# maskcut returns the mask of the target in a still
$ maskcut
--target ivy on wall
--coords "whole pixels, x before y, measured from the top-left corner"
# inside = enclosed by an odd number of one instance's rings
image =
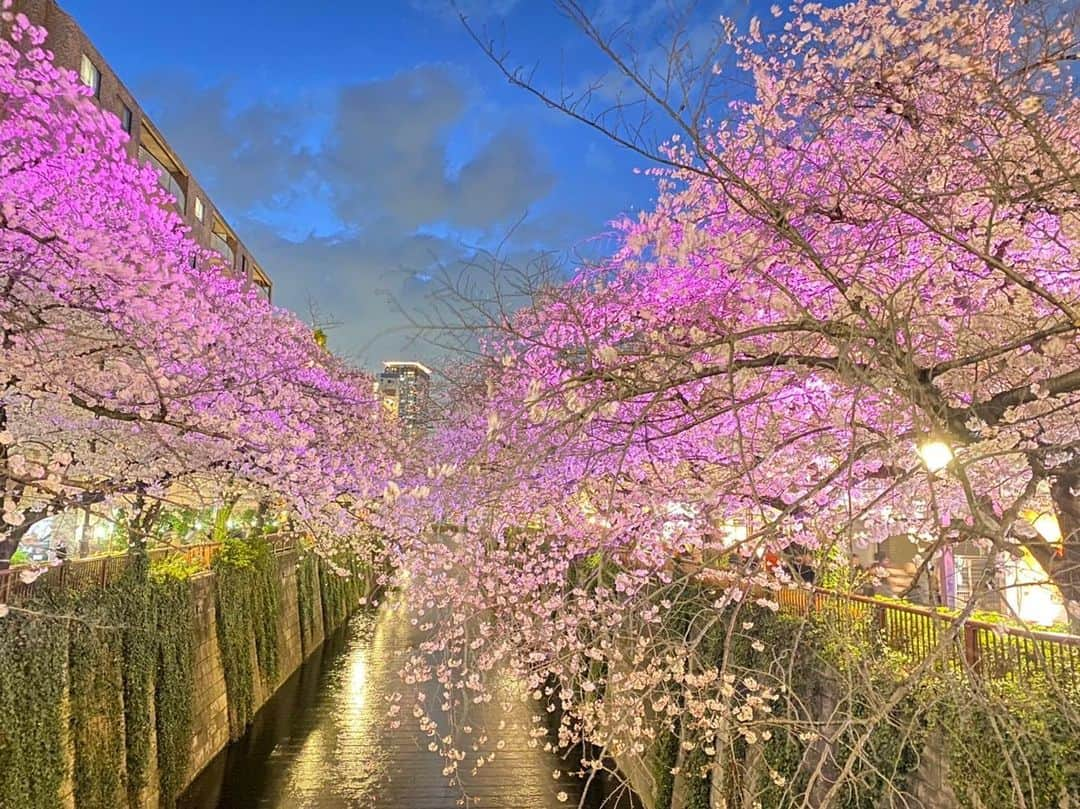
[[[665,727],[660,730],[653,753],[653,763],[652,774],[656,786],[655,809],[671,809],[674,795],[675,777],[673,771],[677,764],[679,752],[680,732],[679,724],[676,719],[673,727]]]
[[[0,794],[9,805],[21,809],[59,809],[59,795],[65,771],[63,707],[67,689],[66,666],[69,636],[68,622],[63,619],[22,614],[12,611],[0,625]]]
[[[282,587],[278,563],[270,546],[263,541],[255,541],[255,558],[251,605],[254,611],[252,618],[258,667],[264,683],[269,687],[276,685],[280,671],[282,595]]]
[[[165,564],[151,571],[151,583],[155,606],[155,628],[157,647],[154,697],[160,806],[171,806],[185,785],[190,764],[194,716],[195,613],[189,578],[194,571],[183,564]]]
[[[323,560],[319,560],[319,578],[323,612],[324,630],[327,635],[341,626],[365,594],[366,585],[362,565],[353,558],[338,561],[332,565]]]
[[[231,738],[239,738],[253,718],[255,703],[255,678],[257,673],[266,684],[273,684],[277,679],[280,640],[281,584],[277,571],[277,562],[269,546],[259,538],[245,539],[227,539],[211,565],[217,576],[216,589],[217,632],[226,684]],[[254,644],[255,650],[254,659],[251,651]]]
[[[959,698],[939,701],[934,721],[938,727],[949,729],[944,741],[954,792],[961,806],[968,808],[1006,806],[1052,807],[1080,805],[1080,740],[1075,732],[1080,719],[1080,690],[1075,682],[1065,685],[1044,680],[1028,680],[1023,686],[1007,681],[995,681],[980,689],[953,677],[949,687]]]
[[[59,809],[66,777],[70,775],[77,809],[144,807],[151,801],[151,788],[157,786],[162,807],[172,806],[190,776],[195,697],[196,616],[189,579],[201,568],[176,556],[150,565],[145,555],[136,555],[123,577],[109,587],[59,595],[45,591],[39,603],[26,605],[27,612],[13,610],[0,621],[0,805],[29,809]],[[230,728],[234,737],[242,733],[253,713],[255,675],[270,687],[278,680],[282,602],[278,561],[267,544],[257,539],[230,539],[213,564],[217,577],[217,626],[230,710]],[[305,655],[315,647],[316,610],[330,602],[343,622],[366,590],[359,564],[347,563],[350,578],[337,577],[318,557],[308,556],[298,566],[298,604]],[[74,770],[65,758],[73,753]]]
[[[299,624],[302,654],[305,656],[316,647],[315,639],[318,625],[317,621],[322,609],[319,586],[318,558],[312,554],[305,554],[299,559],[296,574]]]
[[[733,644],[732,661],[739,674],[768,671],[770,659],[785,666],[789,689],[768,726],[772,736],[761,747],[766,773],[743,773],[744,777],[758,776],[753,792],[764,807],[815,805],[825,791],[819,779],[816,793],[809,777],[822,761],[822,744],[814,744],[813,734],[798,732],[818,725],[832,714],[850,720],[832,730],[826,765],[851,765],[831,805],[845,809],[874,809],[883,803],[911,801],[910,782],[932,735],[940,741],[948,766],[948,780],[961,806],[970,808],[1007,806],[1056,806],[1080,800],[1080,739],[1074,731],[1080,718],[1080,694],[1075,683],[1026,680],[1022,687],[1010,680],[972,679],[962,672],[939,669],[928,671],[896,701],[891,698],[908,682],[914,661],[882,647],[873,632],[841,632],[821,615],[805,619],[753,607],[745,615],[754,625],[752,636],[763,641],[765,650],[754,653],[745,637]]]
[[[74,782],[75,804],[80,809],[113,809],[124,804],[126,761],[122,626],[116,623],[111,594],[107,592],[98,597],[84,598],[81,605],[80,624],[70,635],[69,660],[70,726],[74,753]]]
[[[926,741],[926,728],[918,714],[917,694],[913,691],[891,706],[889,700],[906,675],[880,655],[869,631],[839,634],[827,617],[802,618],[754,606],[744,608],[739,618],[752,624],[752,631],[734,635],[729,662],[735,675],[769,676],[785,686],[781,700],[774,708],[774,717],[756,729],[764,737],[757,747],[757,759],[744,752],[740,757],[739,788],[752,794],[765,805],[784,807],[820,803],[831,790],[833,778],[844,771],[828,805],[845,809],[873,809],[881,804],[886,789],[903,792]],[[814,729],[840,717],[830,727],[828,744],[824,744]],[[750,641],[761,642],[756,651]]]
[[[168,806],[182,787],[190,759],[194,681],[194,616],[188,577],[198,569],[180,558],[150,567],[146,557],[136,553],[124,575],[107,589],[72,594],[46,608],[70,614],[72,623],[67,660],[71,744],[74,751],[73,785],[77,809],[141,807],[148,803],[149,778],[156,763],[162,806]],[[156,739],[157,761],[151,760]]]
[[[150,703],[152,695],[156,637],[154,631],[154,606],[148,580],[149,563],[145,554],[138,548],[133,548],[129,566],[121,580],[106,592],[111,611],[121,628],[120,634],[123,665],[122,671],[126,780],[129,806],[133,808],[144,805],[143,794],[148,784],[153,728],[150,718]]]

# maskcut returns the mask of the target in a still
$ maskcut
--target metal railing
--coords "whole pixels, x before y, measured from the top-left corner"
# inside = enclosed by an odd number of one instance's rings
[[[68,560],[47,566],[23,565],[0,571],[0,603],[12,605],[23,603],[35,595],[47,591],[56,593],[106,587],[120,579],[130,564],[131,555],[125,553]],[[147,552],[150,562],[161,561],[171,557],[183,558],[204,568],[208,568],[214,557],[222,547],[221,543],[208,542],[204,543],[153,548]],[[284,534],[271,534],[263,538],[271,545],[274,553],[280,555],[296,547],[296,536]]]
[[[812,612],[823,615],[831,625],[846,633],[867,638],[879,638],[888,647],[916,661],[931,659],[934,664],[990,678],[1012,678],[1022,682],[1042,677],[1067,679],[1080,684],[1080,636],[1047,632],[971,619],[963,620],[915,605],[879,600],[871,597],[816,588],[802,589],[781,589],[775,597],[784,612],[807,615]]]

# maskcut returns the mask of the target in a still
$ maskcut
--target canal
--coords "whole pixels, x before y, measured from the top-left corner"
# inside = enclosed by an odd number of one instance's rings
[[[246,735],[223,751],[193,783],[178,802],[178,809],[375,809],[454,809],[459,806],[480,809],[544,809],[582,805],[594,809],[628,809],[633,805],[623,786],[596,778],[584,796],[583,780],[568,774],[577,764],[528,745],[529,706],[519,703],[509,716],[493,706],[489,719],[493,728],[501,719],[517,729],[493,761],[480,768],[476,777],[464,776],[462,785],[452,787],[442,773],[443,759],[428,750],[429,738],[419,731],[411,712],[410,689],[397,676],[403,656],[411,652],[417,636],[401,612],[385,605],[376,610],[358,613],[296,672],[260,712]],[[401,720],[396,724],[388,709],[393,694],[402,694]],[[477,726],[486,724],[486,717],[477,717]]]

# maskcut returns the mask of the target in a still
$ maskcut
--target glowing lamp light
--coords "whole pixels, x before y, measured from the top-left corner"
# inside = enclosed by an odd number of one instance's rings
[[[1060,545],[1062,541],[1063,537],[1059,522],[1053,513],[1043,512],[1033,516],[1030,520],[1033,526],[1040,536],[1048,543],[1052,545]]]
[[[929,439],[918,445],[918,452],[924,464],[930,472],[935,473],[947,467],[954,460],[954,455],[950,445],[939,439]]]
[[[1046,572],[1030,553],[1025,551],[1022,557],[1009,565],[1007,576],[1008,586],[1005,593],[1005,599],[1021,620],[1033,624],[1047,626],[1067,619],[1059,590],[1049,581]]]
[[[1018,609],[1018,616],[1022,621],[1042,626],[1050,626],[1061,619],[1062,609],[1060,604],[1055,602],[1052,592],[1046,587],[1032,586],[1031,591],[1025,594]]]

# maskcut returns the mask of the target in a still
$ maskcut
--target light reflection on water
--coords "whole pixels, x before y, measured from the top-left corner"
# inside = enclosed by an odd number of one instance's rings
[[[559,757],[528,746],[529,706],[517,702],[507,715],[494,701],[470,721],[494,729],[501,719],[518,732],[503,735],[507,745],[473,777],[465,776],[465,795],[442,775],[443,759],[427,750],[430,739],[419,731],[411,712],[415,686],[403,686],[397,674],[415,639],[407,619],[385,604],[379,611],[356,614],[344,630],[325,644],[261,711],[249,733],[217,757],[180,800],[178,809],[235,809],[257,807],[283,809],[451,809],[457,806],[498,809],[543,809],[578,805],[583,782],[567,774],[553,779],[553,772],[574,769]],[[613,809],[617,802],[604,799],[604,783],[594,784],[585,805]],[[393,693],[402,694],[400,725],[394,728],[387,709]],[[557,801],[558,792],[568,793],[566,803]],[[436,692],[429,692],[428,703],[432,704]]]

